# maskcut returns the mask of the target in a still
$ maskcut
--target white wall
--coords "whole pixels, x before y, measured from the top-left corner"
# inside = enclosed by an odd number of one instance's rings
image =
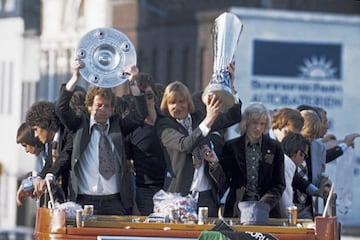
[[[13,196],[16,196],[17,182],[16,182],[20,167],[23,164],[17,156],[19,151],[16,141],[16,131],[20,121],[21,97],[21,84],[23,64],[22,55],[24,46],[23,37],[24,25],[22,19],[9,18],[0,21],[0,33],[2,37],[0,39],[0,46],[2,46],[0,57],[0,80],[2,92],[0,97],[2,106],[0,109],[0,161],[3,165],[3,174],[0,178],[0,228],[7,228],[14,227],[16,223],[16,203]]]

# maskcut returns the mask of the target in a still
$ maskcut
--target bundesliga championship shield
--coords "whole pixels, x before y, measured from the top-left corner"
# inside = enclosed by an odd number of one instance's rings
[[[205,103],[209,100],[209,95],[214,94],[218,95],[224,102],[224,110],[232,106],[236,102],[232,93],[232,84],[229,72],[226,71],[226,66],[234,60],[234,56],[242,30],[243,26],[239,18],[233,14],[225,12],[215,19],[215,22],[212,29],[213,49],[214,58],[213,59],[213,72],[212,77],[202,96],[202,101]]]
[[[109,88],[117,86],[128,80],[128,76],[124,71],[124,67],[132,64],[136,64],[137,59],[136,56],[136,51],[133,45],[127,36],[121,32],[113,28],[97,28],[85,34],[81,39],[76,50],[76,57],[83,61],[84,67],[79,69],[81,76],[90,83],[99,87]]]

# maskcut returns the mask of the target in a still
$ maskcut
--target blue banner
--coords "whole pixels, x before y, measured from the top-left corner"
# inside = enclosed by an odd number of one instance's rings
[[[338,44],[307,43],[299,42],[288,42],[256,40],[253,43],[254,54],[253,71],[253,76],[267,76],[290,77],[309,79],[330,80],[341,80],[341,56],[342,46]]]

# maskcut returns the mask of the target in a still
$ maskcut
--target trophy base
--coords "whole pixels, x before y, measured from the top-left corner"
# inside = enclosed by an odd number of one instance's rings
[[[232,93],[231,94],[231,89],[221,84],[211,84],[206,87],[202,96],[202,101],[206,104],[208,100],[209,95],[214,94],[220,97],[222,100],[224,104],[222,110],[220,111],[224,112],[235,104],[235,99]]]

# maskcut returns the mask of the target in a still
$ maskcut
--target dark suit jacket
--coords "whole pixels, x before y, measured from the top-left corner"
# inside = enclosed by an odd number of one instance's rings
[[[284,165],[284,155],[278,142],[272,139],[267,134],[262,136],[261,148],[262,154],[262,161],[260,162],[258,180],[258,185],[260,193],[260,200],[269,204],[271,209],[273,209],[270,213],[270,217],[280,217],[280,213],[278,208],[274,209],[279,199],[280,199],[285,188]],[[247,182],[245,144],[246,136],[244,135],[230,141],[225,144],[220,160],[222,166],[230,181],[230,190],[225,205],[224,216],[232,217],[234,213],[233,212],[234,206],[237,210],[237,203],[243,199],[237,199],[236,190],[246,186]]]
[[[125,208],[130,208],[133,203],[132,198],[133,192],[128,164],[125,155],[123,137],[127,135],[142,123],[147,114],[146,104],[144,96],[138,96],[140,97],[135,97],[136,111],[133,110],[126,118],[122,119],[119,115],[115,115],[110,118],[109,137],[114,144],[114,146],[120,155],[120,156],[124,156],[119,162],[121,171],[120,176],[120,193],[121,199]],[[75,201],[78,193],[78,179],[75,170],[76,166],[87,146],[90,140],[89,123],[90,125],[90,115],[87,113],[78,114],[70,108],[69,104],[72,94],[72,92],[66,90],[64,85],[62,86],[56,108],[58,116],[67,128],[74,133],[73,148],[71,160],[71,187],[75,195],[70,198]]]
[[[341,147],[340,146],[336,146],[332,148],[326,150],[326,163],[327,163],[331,162],[335,160],[339,157],[344,153]]]
[[[304,193],[306,193],[306,188],[311,184],[316,185],[314,186],[319,187],[320,179],[320,173],[325,172],[326,152],[325,145],[319,140],[314,140],[311,144],[309,151],[309,156],[305,159],[307,167],[308,173],[308,180],[306,180],[298,173],[295,174],[292,185],[294,189],[294,202],[297,202],[298,197],[295,190],[299,190]],[[307,195],[306,205],[313,207],[312,195]]]
[[[52,161],[52,155],[51,150],[47,153],[47,157],[45,165],[39,175],[43,178],[47,175],[45,174],[50,173],[54,174],[57,178],[61,176],[62,182],[61,186],[63,190],[66,198],[68,195],[68,191],[69,173],[70,167],[71,157],[73,146],[73,134],[62,125],[60,127],[60,136],[58,144],[58,150],[59,154],[54,163]]]
[[[158,133],[163,147],[168,170],[172,175],[169,186],[166,190],[170,192],[177,192],[184,196],[189,193],[193,178],[194,170],[192,158],[192,152],[194,148],[200,145],[200,143],[207,143],[209,140],[203,137],[200,129],[198,126],[204,117],[203,112],[199,111],[192,114],[192,124],[193,130],[190,136],[187,131],[183,126],[170,116],[159,121],[157,127]],[[241,120],[241,104],[236,104],[225,113],[220,113],[211,130],[215,131],[224,128],[228,127]],[[226,190],[226,179],[220,166],[212,171],[205,160],[205,172],[212,181],[214,200],[220,197]]]

